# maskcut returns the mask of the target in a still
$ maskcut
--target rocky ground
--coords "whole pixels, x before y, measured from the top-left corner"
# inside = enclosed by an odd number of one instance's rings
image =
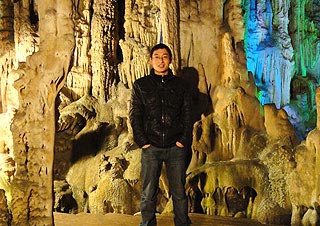
[[[140,216],[136,216],[119,214],[107,214],[101,215],[80,213],[82,214],[70,214],[54,213],[55,226],[139,226]],[[247,219],[243,219],[228,217],[211,216],[200,214],[189,214],[192,221],[192,226],[265,226],[265,225],[255,221]],[[172,215],[157,215],[158,222],[158,226],[174,226]]]

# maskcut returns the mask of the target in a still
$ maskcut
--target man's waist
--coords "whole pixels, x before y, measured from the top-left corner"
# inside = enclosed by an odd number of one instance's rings
[[[153,146],[160,148],[170,148],[175,146],[176,144],[177,139],[168,140],[162,141],[157,141],[150,139],[150,144]]]

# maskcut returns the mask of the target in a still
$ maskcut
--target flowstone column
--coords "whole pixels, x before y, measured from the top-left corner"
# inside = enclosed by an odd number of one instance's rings
[[[179,34],[179,10],[178,12],[179,6],[179,1],[173,0],[169,1],[161,1],[160,3],[161,15],[161,30],[163,38],[164,43],[168,45],[171,49],[173,53],[172,66],[173,64],[174,70],[179,70],[181,65],[179,64],[181,56],[180,55],[180,43],[179,36],[176,34]]]
[[[98,0],[93,2],[93,9],[94,13],[92,19],[91,26],[92,47],[90,51],[91,53],[91,58],[95,59],[92,63],[92,95],[97,98],[103,101],[108,98],[108,92],[109,88],[112,84],[115,79],[117,69],[116,62],[116,44],[114,35],[116,30],[116,11],[117,2],[114,0]]]
[[[0,41],[1,39],[0,46],[0,66],[1,64],[0,73],[0,113],[6,112],[7,108],[6,98],[7,84],[8,73],[12,70],[14,63],[14,32],[13,25],[14,27],[13,9],[13,5],[11,0],[0,0]]]
[[[43,225],[48,226],[53,225],[53,184],[52,179],[54,147],[55,121],[55,102],[56,96],[64,84],[66,76],[70,66],[72,50],[74,46],[73,25],[71,18],[72,12],[72,1],[47,0],[38,2],[40,46],[39,51],[28,58],[25,64],[21,64],[15,73],[20,77],[14,84],[14,85],[19,94],[19,106],[14,117],[11,129],[13,134],[15,159],[17,171],[12,183],[12,192],[14,195],[12,202],[13,226]]]

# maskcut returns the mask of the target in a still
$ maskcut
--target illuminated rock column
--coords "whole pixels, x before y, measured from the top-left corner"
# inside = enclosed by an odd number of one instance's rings
[[[12,70],[14,58],[14,31],[13,27],[14,23],[13,12],[13,5],[11,0],[0,0],[0,41],[1,39],[0,46],[0,63],[1,67],[0,72],[0,100],[0,112],[6,112],[7,108],[6,104],[6,100],[7,80],[9,72]]]
[[[297,74],[306,77],[311,74],[317,81],[319,84],[320,76],[319,74],[320,70],[320,53],[319,55],[320,45],[319,43],[320,39],[319,37],[320,33],[320,22],[318,16],[320,12],[320,5],[319,1],[293,0],[291,4],[292,12],[290,24],[290,30],[292,31],[293,43],[294,49],[296,53],[294,57],[295,57],[296,67]],[[314,93],[310,94],[310,98],[313,98],[312,104],[314,104]]]
[[[91,39],[92,46],[90,51],[92,59],[96,59],[92,63],[92,95],[97,98],[103,101],[107,100],[109,92],[109,88],[114,81],[117,69],[116,62],[116,44],[115,37],[116,25],[117,21],[116,21],[115,17],[117,2],[114,0],[99,0],[93,2],[93,12],[91,32],[92,41]]]
[[[317,116],[317,125],[315,129],[317,132],[317,134],[315,140],[314,146],[316,150],[316,165],[315,169],[316,181],[316,197],[315,197],[318,202],[320,201],[320,175],[319,177],[320,169],[319,170],[320,162],[320,142],[319,144],[320,138],[320,113],[320,88],[318,87],[316,91],[316,98]]]
[[[247,67],[254,75],[255,81],[258,88],[260,90],[258,95],[259,99],[262,104],[274,103],[279,108],[290,102],[290,86],[291,80],[294,74],[294,67],[293,50],[288,30],[288,26],[289,22],[288,18],[288,14],[290,7],[290,0],[282,1],[258,0],[251,0],[245,2],[246,18],[246,34],[245,41],[247,60]]]
[[[72,1],[46,0],[48,1],[40,1],[38,6],[39,18],[39,33],[41,41],[38,52],[27,58],[26,63],[19,65],[19,69],[15,72],[19,77],[14,85],[19,94],[19,106],[14,117],[11,129],[13,134],[15,159],[16,163],[16,174],[12,183],[12,193],[14,194],[12,202],[13,226],[43,225],[48,226],[53,225],[53,170],[54,148],[55,120],[55,102],[56,96],[64,84],[66,76],[70,66],[71,56],[74,45],[72,14]]]
[[[14,5],[14,12],[15,18],[14,16],[15,23],[14,21],[15,38],[14,36],[15,41],[16,57],[19,62],[25,62],[27,57],[31,55],[38,50],[37,35],[36,36],[37,30],[37,22],[36,15],[31,15],[31,13],[34,13],[34,0],[21,0],[16,2]]]
[[[2,41],[0,42],[0,46],[1,56],[4,52],[6,51],[4,51],[7,45],[13,42],[14,37],[13,24],[14,20],[13,15],[13,5],[11,1],[12,0],[0,0],[0,38]]]
[[[315,154],[315,181],[315,186],[316,184],[315,191],[315,198],[314,196],[315,201],[319,202],[320,200],[320,168],[319,170],[320,162],[320,113],[320,88],[319,86],[316,90],[315,97],[316,103],[317,119],[316,128],[308,134],[308,136],[306,140],[306,143],[309,147]]]
[[[174,70],[176,70],[180,69],[180,43],[179,36],[176,34],[179,34],[179,13],[178,8],[179,4],[178,1],[174,0],[169,0],[171,1],[160,1],[161,17],[161,33],[163,38],[163,42],[168,45],[171,49],[173,53],[173,58],[172,63]]]

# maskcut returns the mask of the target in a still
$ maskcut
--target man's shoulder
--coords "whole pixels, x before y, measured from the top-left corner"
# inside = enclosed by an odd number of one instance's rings
[[[150,85],[151,77],[150,75],[146,75],[146,76],[140,78],[136,80],[135,79],[134,86],[134,87],[138,88],[139,86],[139,89],[146,87]]]
[[[147,76],[144,76],[140,78],[139,78],[134,82],[138,84],[140,83],[143,83],[150,80],[151,76],[149,75],[145,75]]]

